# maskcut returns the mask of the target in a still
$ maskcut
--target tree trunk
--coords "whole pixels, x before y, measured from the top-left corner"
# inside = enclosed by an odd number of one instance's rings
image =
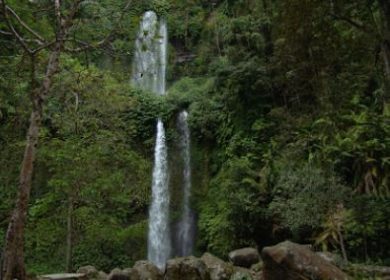
[[[26,274],[24,262],[24,232],[27,214],[31,188],[32,178],[37,147],[42,118],[42,111],[43,101],[47,96],[51,87],[53,77],[58,70],[59,66],[59,58],[62,46],[62,42],[60,39],[56,44],[55,48],[50,55],[46,70],[45,76],[42,82],[41,87],[33,91],[32,100],[33,105],[27,137],[25,151],[22,163],[19,181],[17,201],[7,230],[3,256],[3,261],[2,272],[3,280],[11,280],[15,279],[26,280]]]
[[[41,113],[37,111],[32,111],[30,119],[30,124],[27,136],[27,142],[21,169],[19,187],[18,197],[15,208],[10,221],[6,237],[6,241],[5,250],[3,254],[4,261],[3,266],[3,280],[21,279],[25,279],[24,255],[23,246],[24,227],[26,219],[29,197],[30,197],[31,181],[33,170],[33,165],[35,158],[36,148],[38,141],[39,129],[41,121]]]

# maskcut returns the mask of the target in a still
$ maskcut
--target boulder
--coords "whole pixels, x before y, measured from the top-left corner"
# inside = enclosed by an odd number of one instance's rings
[[[169,260],[167,263],[165,275],[165,280],[210,280],[210,276],[209,271],[205,263],[201,259],[192,256],[188,257],[184,257]]]
[[[204,262],[208,269],[210,274],[210,280],[229,280],[231,276],[233,273],[233,267],[230,263],[226,263],[222,260],[209,253],[205,253],[200,259]]]
[[[133,268],[126,268],[121,271],[128,276],[130,277],[128,278],[132,278],[129,276],[131,276],[133,272]]]
[[[238,271],[234,273],[229,280],[253,280],[253,278],[249,272],[244,272]]]
[[[258,263],[260,260],[260,256],[258,250],[254,248],[243,248],[230,252],[229,255],[229,259],[235,266],[239,266],[249,268],[254,264]]]
[[[163,273],[152,263],[148,261],[137,261],[133,267],[134,268],[128,268],[123,270],[124,274],[125,273],[129,276],[130,280],[162,280],[163,278]]]
[[[250,269],[250,270],[254,272],[258,272],[262,271],[264,265],[262,261],[259,261],[261,262],[252,265]]]
[[[231,277],[230,280],[253,280],[258,279],[257,275],[259,274],[247,268],[236,266],[234,266],[234,272]]]
[[[130,280],[130,277],[125,272],[118,268],[116,268],[112,270],[108,276],[108,280]]]
[[[108,279],[108,275],[104,272],[103,271],[99,271],[97,277],[98,280],[106,280]]]
[[[263,265],[264,265],[262,261],[260,261],[260,262],[251,266],[250,271],[253,279],[257,280],[262,279],[263,279],[262,275]]]
[[[293,243],[289,241],[286,241],[271,247],[267,247],[262,250],[262,257],[264,264],[263,276],[265,280],[284,279],[296,280],[301,279],[336,280],[340,280],[349,279],[348,275],[332,264],[316,254],[305,246]]]
[[[97,269],[93,266],[89,265],[88,266],[84,266],[79,268],[76,273],[85,274],[86,278],[89,279],[95,279],[97,278],[99,273]]]
[[[344,260],[341,256],[333,253],[327,252],[316,252],[316,254],[325,260],[338,267],[342,269],[343,270],[348,267],[348,262]]]

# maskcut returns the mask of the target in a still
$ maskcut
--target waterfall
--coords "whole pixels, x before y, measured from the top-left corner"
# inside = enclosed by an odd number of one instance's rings
[[[190,149],[190,132],[187,121],[188,115],[187,111],[182,111],[178,117],[178,129],[180,133],[180,150],[181,156],[183,160],[183,198],[182,215],[181,219],[179,223],[178,232],[178,254],[181,256],[188,256],[192,254],[194,242],[194,218],[190,207],[191,185],[191,172]]]
[[[162,269],[170,255],[171,250],[169,228],[169,199],[168,176],[167,149],[165,141],[165,133],[162,121],[159,118],[157,126],[157,132],[155,150],[155,158],[152,185],[152,203],[149,210],[149,223],[148,246],[148,259]]]
[[[164,124],[159,118],[157,124],[157,131],[154,157],[155,155],[152,183],[152,199],[149,211],[148,252],[148,259],[161,269],[165,267],[166,262],[171,253],[171,248],[169,224],[169,198],[168,177],[167,146],[165,140],[165,135]],[[160,95],[165,95],[165,79],[167,52],[167,27],[164,19],[159,21],[156,14],[152,11],[148,11],[143,16],[136,42],[134,55],[132,83],[141,89],[148,90]]]
[[[166,71],[167,49],[168,38],[166,21],[162,19],[159,21],[155,12],[151,11],[147,11],[143,16],[139,32],[135,44],[135,51],[133,60],[132,79],[132,83],[141,89],[148,90],[160,95],[164,95],[166,90]]]

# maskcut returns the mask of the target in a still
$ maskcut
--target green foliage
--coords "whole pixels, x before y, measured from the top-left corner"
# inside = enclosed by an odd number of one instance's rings
[[[390,192],[388,184],[389,180],[389,167],[390,165],[388,156],[389,146],[388,136],[390,132],[390,127],[386,120],[385,116],[380,115],[370,112],[366,106],[360,104],[360,110],[346,112],[346,114],[334,117],[327,116],[318,120],[313,124],[315,136],[313,137],[316,144],[320,151],[317,155],[323,160],[342,168],[351,175],[351,182],[356,189],[360,192],[382,196],[388,196]],[[344,128],[336,131],[332,136],[331,132],[336,130],[340,123]]]
[[[317,167],[308,164],[301,166],[292,164],[287,162],[280,167],[280,174],[272,191],[273,198],[269,207],[273,214],[280,218],[283,226],[288,227],[294,234],[298,233],[300,229],[308,227],[311,228],[319,228],[333,208],[337,205],[342,203],[346,200],[347,189],[341,184],[339,179],[331,172],[327,172]]]
[[[171,107],[176,109],[176,110],[188,107],[191,104],[204,98],[205,98],[207,92],[212,85],[213,84],[211,79],[199,78],[194,78],[184,77],[184,78],[174,83],[169,89],[167,97],[167,101]]]
[[[264,199],[264,194],[261,190],[257,181],[257,174],[250,162],[247,158],[238,158],[227,162],[218,175],[210,183],[210,189],[205,200],[200,206],[200,214],[199,227],[201,235],[200,239],[206,245],[208,250],[220,256],[226,256],[230,249],[253,245],[256,233],[260,228],[265,227],[261,223],[265,216],[265,210],[261,205]]]
[[[378,263],[384,265],[389,265],[390,261],[388,254],[387,248],[389,248],[389,240],[382,237],[388,234],[389,203],[390,203],[388,199],[383,199],[367,195],[355,195],[350,204],[350,212],[344,227],[345,229],[345,236],[350,253],[351,256],[356,260],[363,260],[367,262]]]

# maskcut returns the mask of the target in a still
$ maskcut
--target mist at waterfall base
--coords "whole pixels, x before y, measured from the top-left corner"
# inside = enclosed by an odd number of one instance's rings
[[[164,125],[160,118],[158,119],[155,149],[154,154],[154,163],[152,183],[152,199],[149,211],[148,252],[148,259],[161,269],[165,267],[166,262],[171,255],[171,246],[169,222],[169,175],[167,156],[167,148]],[[167,51],[167,28],[165,20],[158,20],[157,16],[153,11],[149,11],[144,14],[136,41],[134,58],[132,83],[141,89],[148,90],[160,95],[165,95],[165,79]]]

